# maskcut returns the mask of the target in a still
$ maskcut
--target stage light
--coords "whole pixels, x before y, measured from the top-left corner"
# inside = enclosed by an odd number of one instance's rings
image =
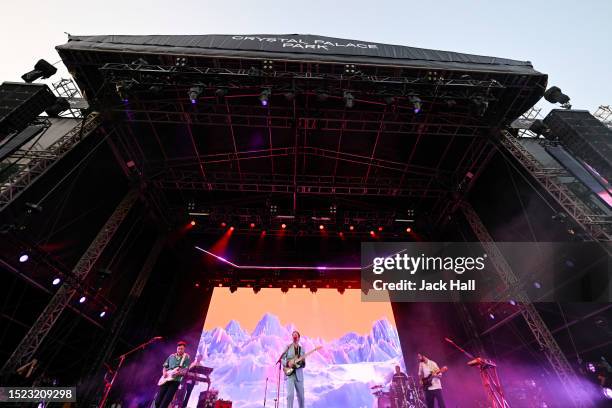
[[[417,114],[421,111],[422,107],[422,103],[421,99],[417,96],[410,96],[409,99],[409,101],[412,105],[414,113]]]
[[[375,232],[372,230],[370,230],[370,234],[373,238],[375,236]]]
[[[412,228],[411,227],[407,227],[406,230],[407,233],[411,233],[412,232]]]
[[[545,91],[544,95],[544,99],[553,104],[558,103],[563,107],[567,109],[571,108],[571,105],[569,103],[570,97],[562,92],[562,90],[558,87],[554,86]]]
[[[302,288],[306,288],[306,285],[304,284],[302,284]]]
[[[25,254],[20,255],[19,260],[19,262],[24,263],[28,261],[29,259],[29,255],[24,253]]]
[[[196,104],[199,97],[200,97],[204,90],[201,86],[194,86],[189,89],[188,96],[192,104]]]
[[[224,284],[220,283],[219,282],[218,287],[223,287],[223,285]]]
[[[349,228],[350,231],[353,231],[354,230],[354,226],[352,225],[350,225]]]
[[[515,304],[517,304],[515,300],[511,299],[509,302],[510,305],[515,306],[517,305]]]
[[[268,287],[271,288],[274,286],[271,284],[269,284]]]
[[[354,75],[356,72],[356,66],[353,64],[345,64],[345,71],[344,69],[345,74],[350,75]]]
[[[234,231],[235,227],[233,226],[232,225],[229,229],[230,231]]]
[[[196,221],[194,220],[193,219],[190,223],[191,226],[195,226],[196,225]]]
[[[126,103],[128,102],[129,94],[131,90],[134,86],[136,82],[133,80],[125,80],[118,82],[116,85],[116,91],[123,102]]]
[[[287,227],[287,226],[284,222],[282,225],[281,223],[281,228],[284,229],[288,228]]]
[[[79,299],[79,303],[84,303],[86,301],[86,297],[84,296],[83,296]]]
[[[287,293],[289,290],[290,289],[286,286],[282,286],[281,288],[281,292],[283,293]]]
[[[230,285],[230,291],[231,293],[235,293],[237,290],[237,286],[232,285],[231,287]]]
[[[345,103],[345,107],[348,108],[352,108],[354,105],[354,97],[350,92],[346,91],[345,90],[343,97]]]
[[[474,96],[470,99],[477,115],[479,116],[483,116],[486,112],[488,108],[489,104],[489,101],[482,96],[478,95]]]
[[[603,387],[602,390],[604,397],[608,399],[612,399],[612,389],[607,387]]]
[[[381,232],[383,231],[383,227],[381,225],[379,228],[378,226],[378,231]]]
[[[310,287],[310,292],[314,294],[315,293],[317,292],[318,288],[313,286],[314,287]]]
[[[292,285],[294,289],[295,288],[298,286],[295,284]]]
[[[352,286],[350,285],[347,286],[348,289],[352,289]]]
[[[199,282],[196,282],[194,285],[195,288],[199,288],[200,286]]]
[[[255,223],[250,223],[250,228],[255,228]]]
[[[343,287],[338,287],[337,289],[340,294],[344,294],[345,290],[345,288]]]
[[[59,278],[55,278],[54,280],[53,278],[52,285],[57,286],[61,281],[61,279]]]
[[[21,77],[26,83],[30,83],[38,79],[43,78],[49,78],[57,72],[57,68],[45,60],[41,58],[35,65],[33,70],[26,73],[21,76]]]
[[[106,311],[102,311],[99,315],[101,318],[105,317],[106,313]]]
[[[253,289],[254,294],[258,294],[256,293],[260,292],[261,288],[259,285],[255,285],[254,284]]]
[[[227,223],[225,222],[223,222],[220,224],[222,228],[225,228],[227,225]]]
[[[320,226],[319,224],[319,229],[322,230],[326,229],[325,228],[325,227],[322,223]]]
[[[264,89],[261,93],[259,97],[260,102],[262,106],[266,106],[268,105],[271,94],[271,90],[269,89]]]
[[[537,281],[536,280],[533,284],[533,285],[536,289],[540,289],[541,287],[541,283]]]
[[[596,366],[592,362],[588,362],[586,366],[588,372],[595,373],[596,371]]]
[[[488,315],[490,319],[494,320],[495,319],[495,315],[493,313],[489,313],[489,315]]]
[[[341,231],[338,233],[341,238],[344,236],[342,231]]]
[[[328,288],[331,286],[328,284],[326,284],[325,287]]]

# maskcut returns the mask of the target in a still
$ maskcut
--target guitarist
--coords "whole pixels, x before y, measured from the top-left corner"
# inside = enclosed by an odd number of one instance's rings
[[[434,408],[434,403],[436,400],[439,408],[445,408],[445,405],[442,393],[441,377],[442,373],[437,363],[421,354],[418,354],[418,359],[419,363],[418,370],[418,375],[424,385],[424,391],[428,408]]]
[[[190,364],[190,357],[185,351],[186,343],[180,340],[177,344],[176,353],[171,354],[165,361],[163,365],[163,377],[168,377],[170,371],[177,368],[187,369]],[[155,401],[155,408],[167,408],[172,401],[177,390],[184,376],[176,376],[169,379],[160,386]]]
[[[297,331],[293,331],[292,335],[293,341],[288,347],[283,355],[282,360],[283,367],[289,367],[294,368],[294,372],[290,375],[286,377],[287,385],[287,408],[293,408],[294,394],[296,392],[299,408],[304,408],[304,382],[303,369],[305,366],[305,360],[303,360],[297,364],[293,363],[295,358],[304,357],[305,352],[299,343],[300,337],[300,333]]]

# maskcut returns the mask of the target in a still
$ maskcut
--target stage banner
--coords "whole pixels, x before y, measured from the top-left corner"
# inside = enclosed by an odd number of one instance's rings
[[[361,245],[361,279],[362,301],[423,302],[519,302],[523,301],[562,302],[611,302],[612,247],[609,242],[498,242],[494,243],[464,242],[408,242],[398,243],[368,242]]]

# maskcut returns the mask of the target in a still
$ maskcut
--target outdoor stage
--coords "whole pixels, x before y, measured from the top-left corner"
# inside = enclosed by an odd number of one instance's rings
[[[0,253],[8,291],[5,302],[18,304],[23,315],[9,322],[3,340],[3,384],[30,384],[35,377],[77,385],[79,407],[108,406],[150,407],[163,362],[182,339],[190,356],[200,356],[205,367],[188,399],[189,407],[209,406],[197,401],[210,386],[216,400],[232,401],[234,408],[285,407],[285,384],[275,363],[297,329],[306,351],[322,347],[309,357],[305,377],[307,407],[425,407],[417,376],[417,352],[449,368],[442,381],[447,407],[587,407],[605,403],[602,391],[609,388],[605,357],[610,350],[609,256],[612,219],[608,208],[587,191],[567,187],[577,176],[554,162],[548,140],[509,126],[545,95],[547,76],[535,70],[530,62],[317,36],[291,35],[117,36],[73,36],[57,49],[89,107],[70,118],[50,119],[49,130],[69,128],[63,139],[71,147],[29,156],[29,164],[18,168],[1,192],[0,224],[6,227]],[[381,243],[476,242],[494,263],[490,274],[479,276],[499,298],[480,302],[369,300],[362,276],[362,244]],[[564,252],[548,278],[569,287],[560,299],[534,270],[544,270],[537,255],[505,259],[493,242],[571,243],[591,245],[589,251]],[[410,392],[399,406],[390,381],[396,364],[410,377]],[[23,366],[35,373],[25,378]]]

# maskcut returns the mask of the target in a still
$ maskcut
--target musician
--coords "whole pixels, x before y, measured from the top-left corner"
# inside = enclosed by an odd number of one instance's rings
[[[299,343],[300,339],[300,333],[297,331],[293,331],[292,335],[293,341],[287,348],[281,360],[284,367],[295,367],[295,371],[290,375],[286,377],[287,389],[287,408],[293,408],[294,394],[296,392],[299,408],[304,408],[304,380],[303,369],[305,366],[305,359],[297,365],[293,364],[293,359],[296,358],[303,357],[305,353],[303,349]]]
[[[434,408],[434,403],[436,400],[438,404],[438,408],[445,408],[445,405],[442,394],[442,388],[441,379],[442,373],[435,374],[433,373],[440,370],[439,366],[432,360],[421,354],[418,354],[419,367],[418,368],[418,375],[421,380],[428,377],[433,374],[430,386],[426,387],[424,391],[428,408]]]
[[[401,367],[397,364],[391,378],[390,389],[393,397],[395,401],[397,407],[402,407],[406,406],[407,402],[408,394],[408,376],[401,371]]]
[[[190,364],[190,357],[185,351],[186,343],[180,340],[177,344],[176,353],[170,354],[163,364],[163,377],[167,377],[170,370],[177,368],[187,369]],[[155,408],[167,408],[172,401],[177,390],[184,376],[177,376],[170,379],[160,386],[155,401]]]

